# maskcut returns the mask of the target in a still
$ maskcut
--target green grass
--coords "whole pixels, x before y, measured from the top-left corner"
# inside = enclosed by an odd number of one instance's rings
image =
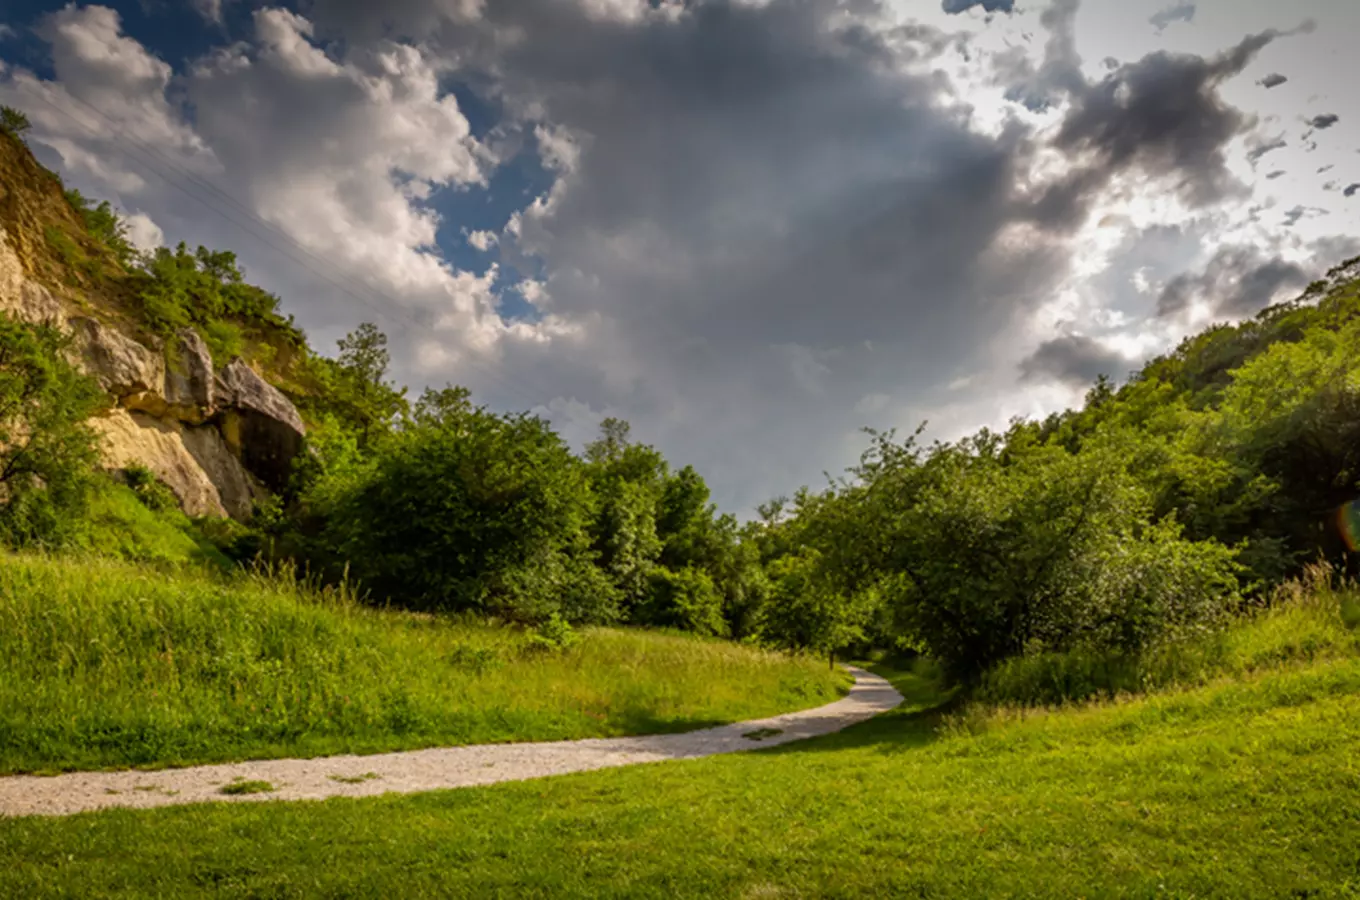
[[[964,731],[917,704],[832,736],[763,751],[458,791],[315,803],[201,806],[0,821],[0,896],[445,897],[1257,897],[1355,898],[1360,886],[1360,660],[1340,659],[1307,663],[1168,694],[996,718]],[[930,685],[909,674],[896,681],[914,699],[939,699]]]
[[[556,739],[684,730],[819,705],[836,697],[846,680],[815,660],[793,658],[714,640],[628,630],[586,629],[573,647],[555,652],[521,630],[369,609],[340,592],[316,593],[283,578],[176,576],[109,560],[66,560],[11,555],[0,558],[0,773],[182,764],[240,759],[356,753],[471,743]]]
[[[89,508],[76,536],[76,544],[82,551],[146,564],[165,569],[192,566],[227,571],[233,565],[202,532],[194,522],[177,508],[150,509],[129,486],[110,481],[101,481],[92,494]]]

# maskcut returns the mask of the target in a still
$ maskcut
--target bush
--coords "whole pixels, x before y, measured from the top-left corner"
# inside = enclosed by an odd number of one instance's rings
[[[615,616],[614,599],[589,557],[585,529],[593,501],[580,464],[543,420],[528,416],[499,416],[480,409],[453,407],[438,414],[431,413],[377,445],[369,463],[338,466],[332,473],[314,473],[304,501],[324,523],[317,548],[333,567],[349,561],[352,573],[379,597],[420,609],[447,611],[477,610],[519,621],[539,622],[556,612],[578,621],[603,621]]]
[[[1173,521],[1152,522],[1150,495],[1126,469],[1134,451],[1117,438],[1089,445],[1077,455],[1055,445],[1016,450],[1005,460],[988,448],[985,435],[974,444],[938,447],[926,456],[897,457],[867,495],[865,521],[883,535],[887,571],[903,577],[879,579],[902,630],[943,663],[953,678],[969,681],[1008,658],[1042,652],[1065,652],[1083,646],[1127,655],[1218,626],[1238,601],[1235,552],[1217,543],[1187,541]]]
[[[179,508],[178,500],[170,489],[158,479],[154,473],[142,466],[129,466],[122,471],[123,479],[141,503],[151,510],[159,512]]]
[[[648,594],[640,613],[640,619],[648,625],[677,628],[705,635],[726,635],[727,626],[722,614],[722,600],[708,574],[691,566],[677,571],[658,566],[652,570],[648,579]]]
[[[1006,660],[982,675],[973,698],[986,703],[1025,706],[1051,705],[1144,692],[1175,685],[1197,684],[1219,675],[1240,675],[1299,661],[1352,654],[1360,648],[1360,634],[1349,613],[1360,599],[1360,592],[1353,583],[1336,580],[1329,566],[1312,566],[1299,581],[1290,582],[1275,591],[1266,605],[1239,618],[1215,634],[1188,634],[1135,654],[1093,646],[1081,646],[1061,653],[1041,652]]]
[[[101,406],[105,396],[95,381],[77,370],[64,356],[68,340],[52,328],[23,324],[0,313],[0,539],[12,546],[55,546],[70,542],[86,509],[98,457],[95,435],[84,422]]]

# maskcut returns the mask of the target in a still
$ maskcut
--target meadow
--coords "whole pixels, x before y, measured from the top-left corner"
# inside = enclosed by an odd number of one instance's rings
[[[6,663],[0,686],[0,773],[187,764],[253,758],[363,753],[460,744],[560,739],[685,730],[820,705],[837,697],[849,680],[820,661],[677,633],[601,628],[524,629],[473,620],[371,608],[343,588],[315,589],[285,574],[254,573],[231,577],[164,571],[110,560],[11,555],[0,566],[0,656]]]
[[[1232,642],[1253,665],[1198,673],[1191,683],[1091,702],[1046,706],[986,703],[941,689],[925,665],[908,672],[882,669],[908,698],[900,709],[835,735],[770,750],[458,791],[315,803],[212,805],[0,821],[0,894],[7,896],[552,897],[1358,897],[1360,889],[1360,661],[1339,607],[1310,601],[1267,611],[1235,628]]]

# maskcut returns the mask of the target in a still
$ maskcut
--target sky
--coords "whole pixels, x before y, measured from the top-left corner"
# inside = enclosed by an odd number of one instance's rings
[[[704,474],[721,509],[748,516],[758,503],[842,473],[868,445],[862,428],[916,430],[942,441],[1075,405],[1100,373],[1120,379],[1209,323],[1239,320],[1283,299],[1360,249],[1359,3],[1334,0],[655,0],[307,0],[279,6],[252,0],[118,0],[107,5],[9,0],[0,9],[0,102],[27,112],[33,150],[73,186],[118,206],[142,247],[182,241],[236,251],[250,279],[276,293],[321,352],[364,320],[390,335],[394,377],[414,390],[462,383],[490,408],[543,414],[578,449],[609,415],[629,420],[634,436]]]

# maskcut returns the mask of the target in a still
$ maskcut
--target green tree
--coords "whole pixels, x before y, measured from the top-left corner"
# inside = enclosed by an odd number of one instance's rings
[[[25,114],[21,111],[8,106],[0,106],[0,130],[16,138],[21,138],[31,127],[31,123]]]
[[[335,401],[359,433],[361,444],[366,444],[387,433],[407,408],[405,389],[396,387],[387,377],[390,360],[387,337],[373,323],[364,323],[339,341],[335,370],[338,377],[330,386],[336,393]],[[449,398],[431,397],[425,402],[432,411]]]
[[[590,528],[592,543],[600,567],[613,584],[625,609],[633,610],[646,598],[662,547],[656,524],[658,508],[668,471],[664,458],[651,447],[630,443],[628,423],[612,418],[601,423],[601,438],[585,447],[586,469],[597,501],[595,516]]]
[[[325,549],[380,597],[418,608],[437,610],[475,610],[525,621],[539,621],[556,612],[573,621],[609,621],[616,616],[612,595],[592,560],[586,531],[594,501],[581,464],[543,420],[528,415],[498,415],[479,408],[452,407],[438,414],[439,401],[428,394],[421,404],[422,418],[374,447],[369,465],[333,494],[320,485],[315,493],[329,498],[320,512],[326,520]]]
[[[77,191],[73,189],[65,193],[67,200],[81,217],[89,233],[104,244],[122,265],[131,266],[136,259],[137,253],[128,238],[127,224],[113,209],[108,201],[103,201],[96,205]]]
[[[58,545],[67,541],[84,511],[98,457],[94,434],[85,423],[104,401],[103,393],[92,379],[79,372],[65,357],[67,340],[52,328],[27,325],[0,314],[0,536],[11,545]]]

